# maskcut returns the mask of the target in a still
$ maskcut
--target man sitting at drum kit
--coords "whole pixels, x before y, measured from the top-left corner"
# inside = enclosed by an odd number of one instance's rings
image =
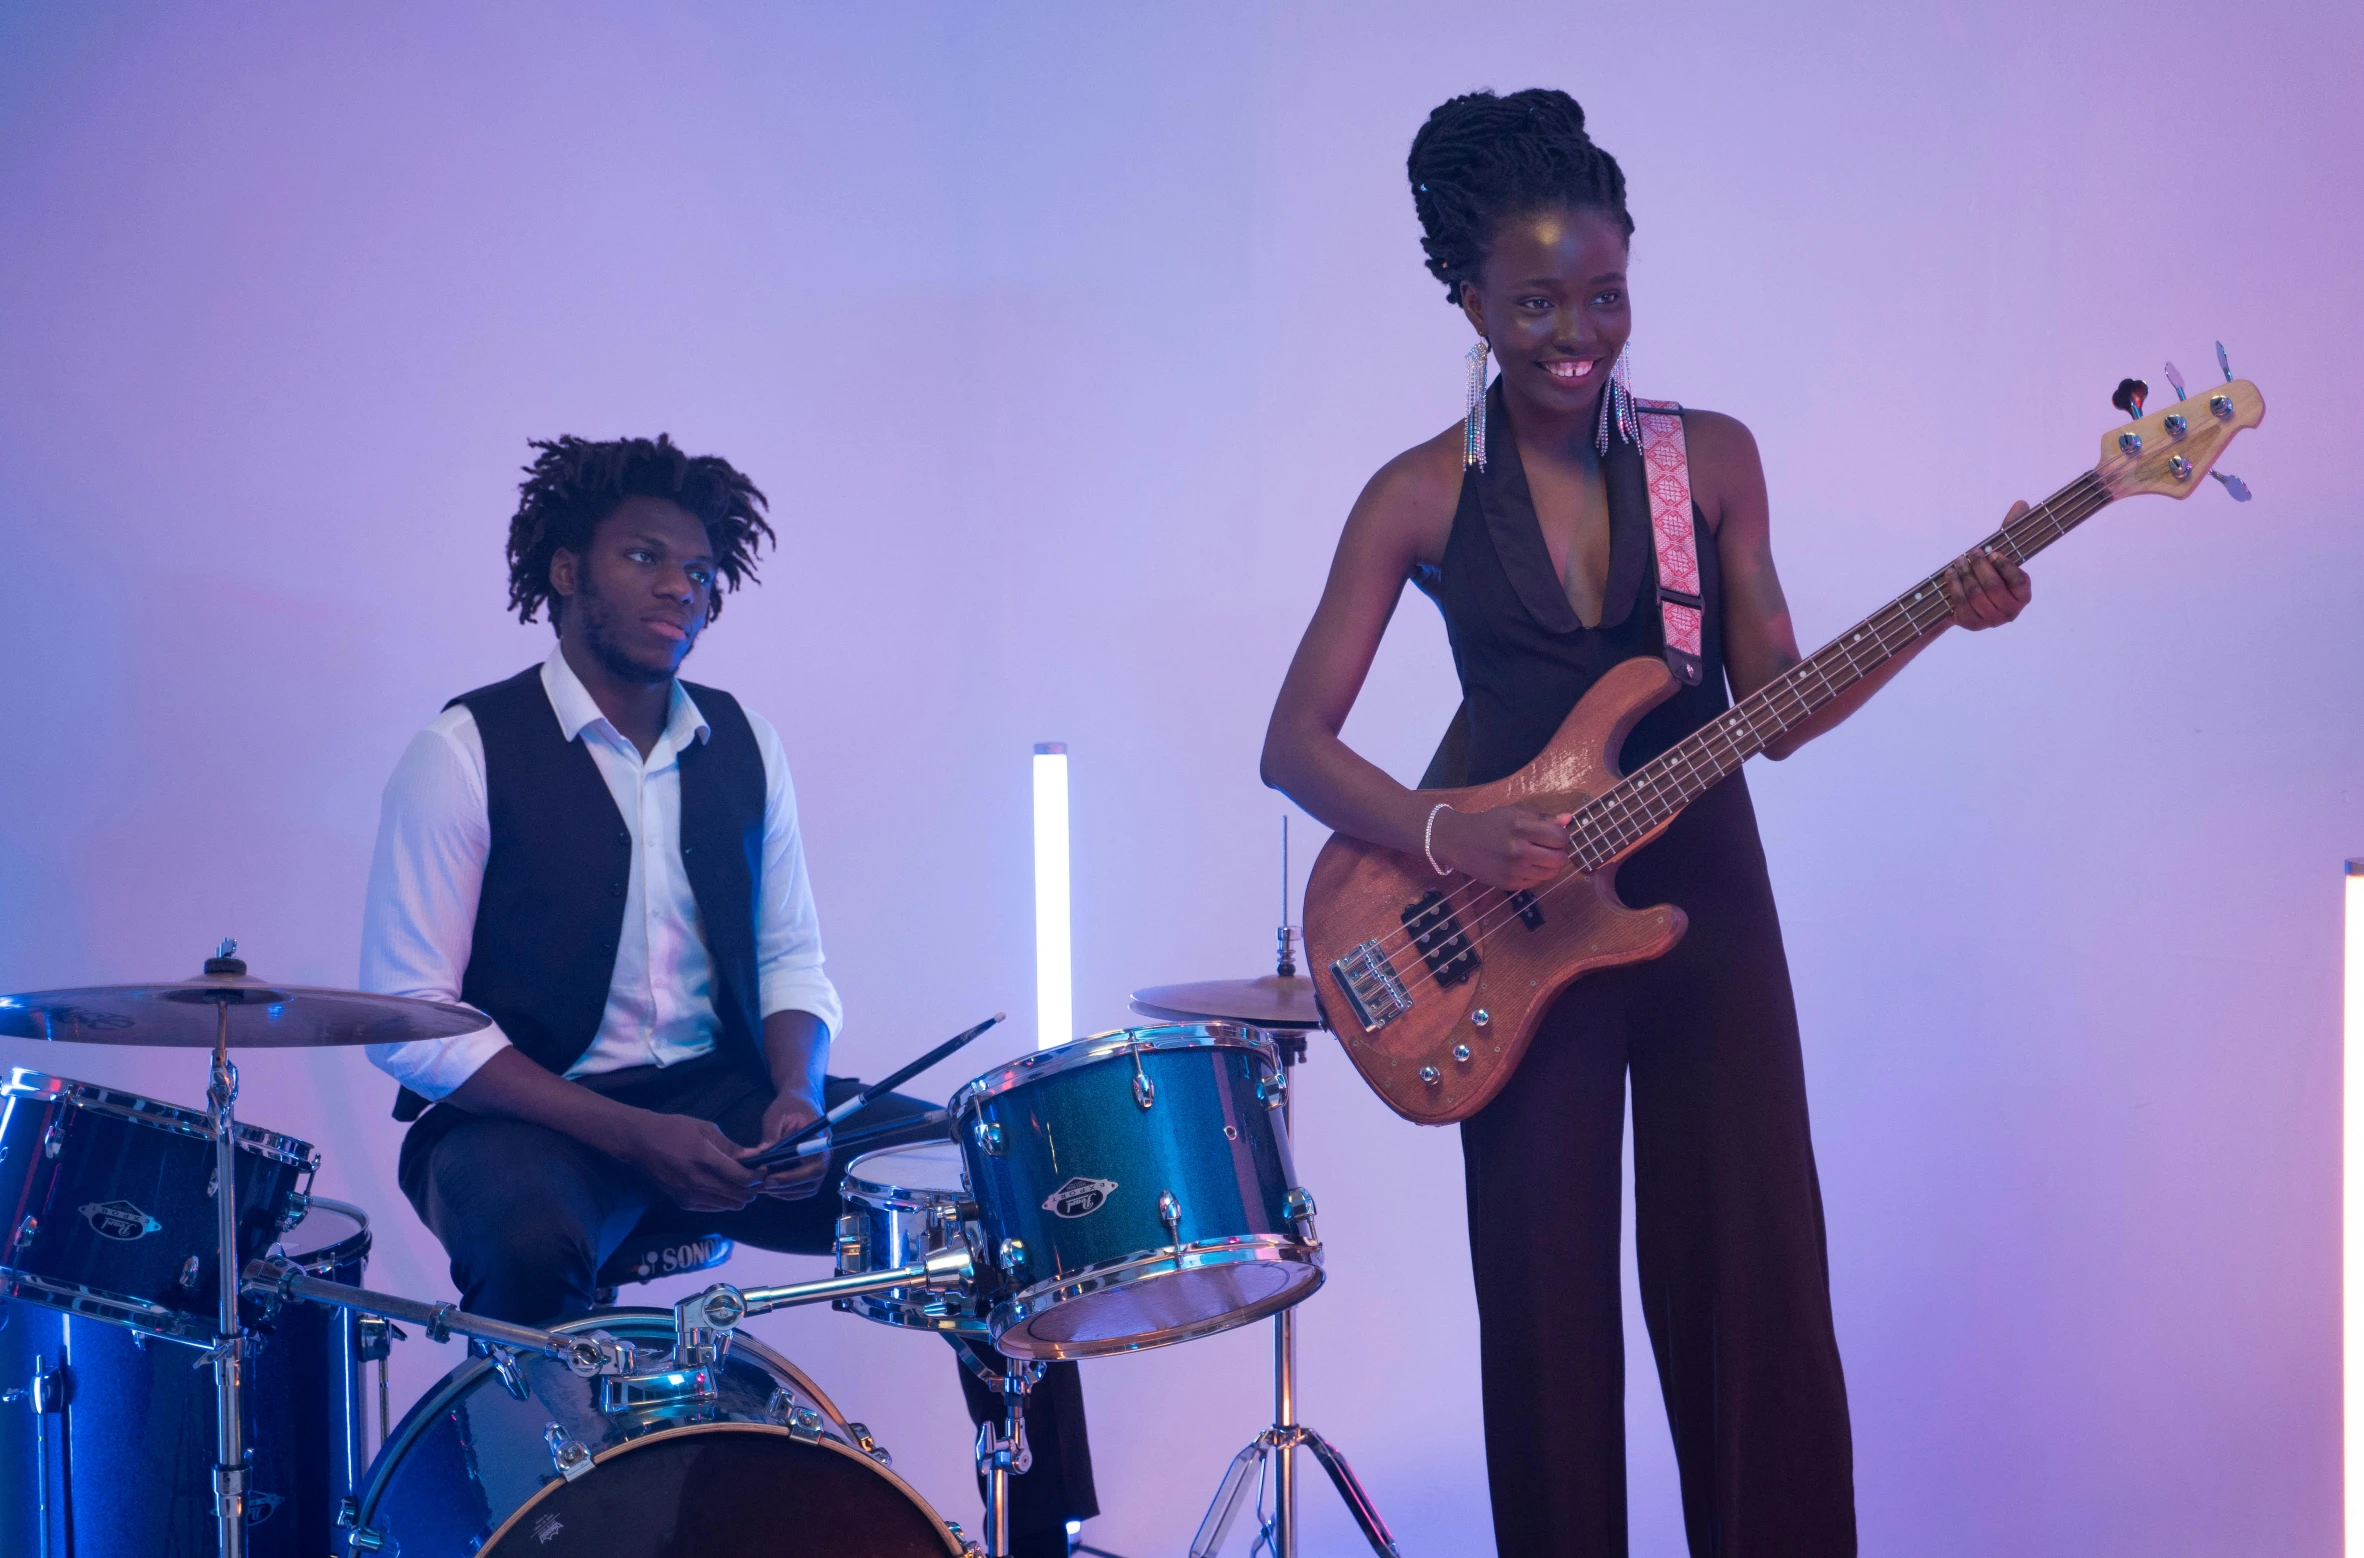
[[[834,1244],[842,1165],[827,1150],[764,1174],[745,1161],[815,1122],[854,1085],[823,1074],[842,1007],[826,974],[787,765],[774,727],[720,690],[677,681],[676,670],[771,535],[760,490],[720,457],[690,457],[664,438],[538,442],[509,531],[510,603],[526,623],[547,605],[559,646],[541,665],[453,700],[406,750],[386,789],[366,906],[360,983],[370,991],[464,1001],[491,1015],[493,1027],[455,1038],[371,1047],[371,1060],[403,1084],[395,1117],[411,1122],[398,1167],[402,1190],[446,1248],[467,1311],[544,1326],[590,1312],[600,1265],[634,1233],[720,1234],[767,1249],[826,1254]],[[1036,1388],[1030,1415],[1034,1470],[1015,1480],[1012,1525],[1016,1553],[1067,1552],[1065,1522],[1097,1514],[1075,1365],[1055,1364]],[[873,1104],[865,1124],[915,1118],[927,1105],[897,1096]],[[972,1416],[983,1423],[999,1404],[963,1370]]]

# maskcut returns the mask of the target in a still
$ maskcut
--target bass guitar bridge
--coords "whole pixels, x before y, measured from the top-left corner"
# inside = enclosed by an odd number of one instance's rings
[[[1410,1010],[1413,1002],[1375,939],[1360,943],[1330,965],[1330,970],[1366,1032],[1376,1031]]]

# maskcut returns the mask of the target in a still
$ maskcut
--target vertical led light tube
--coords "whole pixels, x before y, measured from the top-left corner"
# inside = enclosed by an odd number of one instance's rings
[[[1033,769],[1034,877],[1037,981],[1038,1047],[1051,1047],[1074,1038],[1073,1021],[1070,892],[1068,761],[1064,743],[1041,743],[1034,746]]]
[[[2364,1556],[2364,1416],[2364,1273],[2364,859],[2350,859],[2345,863],[2342,1160],[2342,1203],[2343,1421],[2345,1553]]]

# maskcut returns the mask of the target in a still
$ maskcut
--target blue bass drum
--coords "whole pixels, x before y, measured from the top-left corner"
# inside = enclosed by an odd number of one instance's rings
[[[600,1380],[577,1377],[562,1363],[529,1354],[507,1361],[471,1356],[418,1401],[382,1448],[356,1512],[352,1552],[403,1558],[676,1558],[710,1554],[827,1555],[831,1558],[965,1558],[961,1535],[889,1469],[889,1457],[789,1361],[740,1334],[716,1368],[714,1400],[668,1404],[609,1401]],[[638,1347],[644,1364],[664,1355],[675,1335],[669,1310],[607,1310],[555,1328],[565,1334],[604,1332]]]
[[[970,1189],[979,1208],[984,1248],[1006,1286],[989,1313],[996,1348],[1021,1359],[1064,1359],[1108,1355],[1206,1336],[1276,1313],[1310,1295],[1323,1279],[1311,1196],[1296,1185],[1280,1113],[1285,1078],[1272,1042],[1251,1027],[1212,1023],[1115,1030],[1031,1055],[971,1081],[951,1100]]]

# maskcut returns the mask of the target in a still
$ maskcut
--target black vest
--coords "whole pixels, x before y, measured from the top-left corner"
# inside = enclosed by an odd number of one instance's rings
[[[469,708],[485,753],[490,844],[461,999],[491,1015],[517,1050],[560,1075],[589,1048],[604,1014],[622,927],[633,839],[583,739],[566,740],[537,667],[451,701]],[[761,750],[738,702],[721,690],[684,683],[708,727],[708,737],[679,753],[682,858],[713,967],[719,1051],[763,1068],[756,935],[767,785]],[[396,1119],[416,1119],[426,1101],[404,1088],[396,1104]]]

